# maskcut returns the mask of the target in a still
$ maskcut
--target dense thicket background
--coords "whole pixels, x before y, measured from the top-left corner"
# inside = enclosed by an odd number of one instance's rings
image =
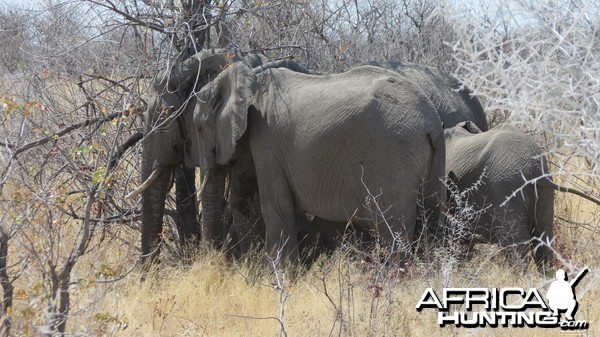
[[[311,69],[326,72],[336,72],[371,61],[397,60],[430,65],[453,73],[474,91],[482,102],[492,125],[508,120],[532,135],[549,155],[553,177],[592,194],[599,195],[600,139],[600,5],[597,1],[559,0],[450,1],[418,0],[195,0],[44,0],[30,5],[11,2],[0,5],[0,281],[3,289],[3,332],[28,335],[53,334],[59,331],[88,334],[114,333],[127,326],[123,317],[99,305],[107,296],[113,299],[115,286],[129,278],[139,255],[139,201],[124,201],[124,196],[139,184],[141,115],[149,79],[181,55],[207,47],[226,47],[245,52],[261,52],[274,59],[292,58]],[[587,250],[597,250],[597,222],[579,225],[587,243],[580,254],[591,259],[574,261],[599,267]],[[177,235],[166,226],[165,238]],[[562,262],[571,263],[571,254]]]

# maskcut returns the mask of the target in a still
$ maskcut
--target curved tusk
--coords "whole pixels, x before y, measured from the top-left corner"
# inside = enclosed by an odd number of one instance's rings
[[[154,169],[149,177],[135,190],[130,193],[126,196],[125,195],[125,200],[130,200],[140,194],[150,186],[160,175],[162,173],[163,167],[159,167],[155,169]]]
[[[201,186],[197,193],[197,195],[201,197],[202,194],[208,182],[208,179],[211,173],[211,169],[207,169],[205,173],[202,181]]]

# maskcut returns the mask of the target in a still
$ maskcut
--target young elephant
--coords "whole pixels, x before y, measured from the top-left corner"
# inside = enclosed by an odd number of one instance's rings
[[[472,122],[463,122],[452,128],[445,130],[447,150],[446,172],[459,190],[463,191],[477,185],[467,196],[467,203],[480,211],[471,229],[475,236],[472,243],[484,242],[498,244],[505,247],[515,244],[521,257],[527,255],[526,241],[530,243],[538,269],[543,272],[553,259],[552,251],[549,246],[553,239],[554,190],[566,191],[579,195],[600,205],[600,200],[590,197],[579,191],[562,187],[552,182],[545,158],[540,148],[524,134],[509,127],[497,127],[483,134]]]

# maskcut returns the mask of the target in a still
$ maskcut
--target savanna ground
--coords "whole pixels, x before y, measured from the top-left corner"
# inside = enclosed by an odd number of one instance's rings
[[[169,5],[159,1],[45,1],[28,11],[6,3],[0,9],[0,179],[0,285],[2,289],[1,332],[6,335],[149,336],[399,336],[443,335],[526,336],[599,335],[600,208],[578,197],[558,192],[555,204],[556,263],[572,275],[586,266],[590,271],[576,288],[579,308],[575,319],[590,321],[590,329],[577,332],[525,328],[469,329],[437,326],[435,310],[415,311],[415,305],[427,287],[539,288],[543,296],[553,278],[540,275],[532,265],[523,273],[518,262],[491,245],[480,245],[467,260],[460,260],[460,246],[433,247],[424,255],[417,255],[404,273],[383,265],[380,250],[364,250],[350,240],[331,255],[321,257],[312,267],[292,277],[289,268],[266,268],[260,250],[233,262],[222,253],[202,246],[191,261],[181,260],[172,210],[165,218],[162,264],[145,282],[140,282],[140,202],[123,198],[140,183],[142,111],[149,78],[192,46],[232,47],[265,53],[272,58],[290,57],[313,70],[336,72],[372,60],[399,60],[431,65],[453,73],[473,90],[483,104],[492,125],[507,121],[531,135],[547,154],[554,180],[600,197],[600,118],[600,6],[597,2],[505,0],[496,4],[415,0],[354,2],[344,1],[179,1]],[[168,209],[174,209],[173,196],[169,196]]]
[[[85,324],[87,332],[94,334],[117,333],[124,336],[173,335],[196,336],[272,336],[284,331],[290,336],[433,336],[481,335],[490,336],[531,336],[598,335],[600,328],[596,323],[600,318],[600,292],[597,272],[589,273],[577,287],[579,309],[576,315],[577,319],[591,322],[589,330],[573,333],[557,329],[505,328],[470,329],[451,327],[440,328],[436,323],[437,311],[429,308],[417,313],[415,307],[427,286],[440,291],[444,287],[507,287],[538,288],[543,296],[553,278],[540,276],[532,265],[526,274],[492,246],[482,246],[467,261],[457,262],[444,250],[437,251],[435,262],[415,261],[408,274],[401,277],[391,276],[381,264],[366,261],[357,257],[350,247],[340,249],[331,256],[322,258],[311,268],[293,281],[285,277],[290,271],[279,270],[279,280],[283,286],[276,287],[277,277],[265,269],[258,253],[248,260],[232,264],[213,250],[203,254],[190,266],[171,265],[157,272],[150,282],[139,284],[139,274],[134,273],[119,283],[100,288],[107,293],[95,307],[100,316],[91,319],[85,318],[73,319],[72,324]],[[600,210],[594,205],[571,196],[560,196],[556,203],[558,216],[568,216],[573,223],[557,221],[557,245],[563,258],[574,266],[584,266],[597,271],[600,255],[594,238],[600,228]]]

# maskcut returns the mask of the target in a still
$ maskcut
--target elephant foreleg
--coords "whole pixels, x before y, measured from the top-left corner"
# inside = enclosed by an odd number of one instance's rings
[[[221,248],[224,240],[224,226],[223,217],[225,206],[224,194],[225,192],[225,179],[228,171],[222,167],[217,167],[209,171],[205,187],[201,192],[202,214],[202,238],[206,241],[212,244],[217,248]]]
[[[246,254],[249,250],[254,240],[257,236],[264,237],[264,223],[260,215],[259,194],[253,159],[249,149],[244,149],[241,153],[235,164],[230,171],[231,186],[229,194],[228,205],[232,215],[233,223],[230,231],[232,238],[236,237],[236,242],[231,242],[231,246],[236,248],[240,255]]]
[[[268,187],[259,179],[261,202],[261,208],[266,227],[265,244],[265,249],[271,263],[275,261],[281,262],[286,260],[294,264],[298,264],[299,260],[297,230],[295,224],[295,211],[292,194],[287,183],[284,178],[278,177],[269,181]]]

